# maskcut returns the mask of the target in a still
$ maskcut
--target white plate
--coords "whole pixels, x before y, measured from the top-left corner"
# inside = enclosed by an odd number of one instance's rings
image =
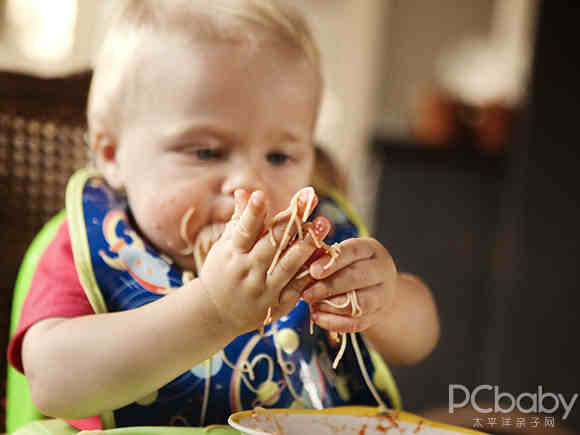
[[[352,434],[357,435],[395,435],[399,434],[412,435],[416,434],[427,435],[482,434],[476,431],[434,422],[415,415],[400,411],[392,411],[386,415],[378,415],[376,407],[344,407],[319,410],[257,409],[253,411],[243,411],[231,415],[228,421],[231,426],[245,434],[254,435],[307,435],[311,434],[324,435]]]

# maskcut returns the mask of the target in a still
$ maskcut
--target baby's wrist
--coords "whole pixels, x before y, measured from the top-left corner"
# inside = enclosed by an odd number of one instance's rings
[[[189,289],[199,296],[202,296],[205,314],[209,323],[208,328],[221,335],[227,337],[228,341],[240,335],[243,331],[233,322],[224,315],[221,305],[214,297],[210,288],[206,285],[200,276],[192,281],[190,285],[194,288]]]

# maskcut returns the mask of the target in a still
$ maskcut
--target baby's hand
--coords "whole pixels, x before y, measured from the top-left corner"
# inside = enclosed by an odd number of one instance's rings
[[[243,189],[235,191],[235,211],[222,236],[211,249],[199,274],[200,282],[215,305],[218,312],[225,323],[232,326],[236,334],[261,328],[269,310],[273,319],[280,317],[292,309],[299,299],[302,292],[311,281],[309,275],[297,280],[295,276],[302,266],[309,258],[316,248],[313,239],[308,235],[302,240],[298,240],[283,253],[270,273],[266,273],[274,260],[277,248],[268,232],[267,209],[267,200],[263,192],[255,191],[251,195]],[[313,227],[318,239],[324,238],[330,229],[330,224],[325,218],[317,218],[314,223]],[[275,241],[280,242],[286,228],[288,219],[283,219],[272,228]],[[309,190],[298,200],[299,216],[303,214],[309,199],[302,197],[313,193]]]
[[[340,254],[328,268],[324,269],[325,265],[329,264],[330,258],[327,254],[310,265],[310,276],[318,280],[303,293],[303,299],[311,305],[312,318],[321,328],[337,332],[357,332],[366,330],[383,318],[395,299],[397,272],[395,265],[390,255],[380,242],[371,238],[351,238],[340,243]],[[348,304],[348,292],[356,290],[356,300],[359,308],[353,313],[351,304]],[[329,301],[338,308],[324,302],[325,299]]]

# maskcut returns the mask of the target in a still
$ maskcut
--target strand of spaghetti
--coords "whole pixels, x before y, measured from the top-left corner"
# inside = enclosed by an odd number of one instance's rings
[[[315,193],[313,188],[308,188],[309,198],[302,217],[302,221],[298,218],[298,201],[301,191],[297,192],[291,200],[289,208],[277,214],[273,219],[272,226],[290,215],[290,218],[287,224],[281,242],[277,245],[277,250],[270,266],[267,272],[268,275],[272,273],[274,268],[278,262],[282,252],[290,242],[290,231],[293,224],[297,227],[298,238],[303,240],[302,222],[304,224],[312,211],[312,207],[314,200]],[[263,324],[264,326],[272,322],[271,311],[271,307],[268,307],[268,312]],[[269,228],[270,240],[276,247],[277,243],[273,234],[272,227]],[[264,328],[263,325],[258,332],[262,335]],[[317,240],[312,231],[313,240]],[[300,275],[307,276],[302,274]]]
[[[319,241],[311,227],[310,229],[309,227],[308,232],[311,236],[317,248],[323,248],[324,245],[322,241]]]
[[[204,394],[200,419],[200,425],[204,427],[205,421],[207,410],[207,406],[209,401],[209,397],[211,377],[211,364],[213,357],[211,357],[205,361],[204,364],[206,367],[206,373],[204,390]]]
[[[347,335],[348,334],[344,333],[342,335],[342,339],[341,346],[338,353],[337,354],[334,361],[333,360],[332,368],[335,369],[342,358],[346,349],[347,341]]]
[[[311,237],[317,249],[318,248],[323,248],[325,244],[319,240],[310,225],[307,228],[307,232]],[[309,268],[306,268],[299,274],[294,278],[296,279],[301,279],[309,275]],[[338,254],[341,250],[337,250]]]
[[[357,317],[361,315],[362,311],[358,302],[356,291],[352,289],[347,295],[346,301],[342,304],[337,304],[331,301],[327,300],[323,300],[323,303],[325,303],[336,308],[345,308],[349,305],[351,305],[351,317]],[[334,370],[342,358],[346,348],[347,338],[347,334],[342,332],[342,341],[340,350],[336,356],[332,366]]]
[[[290,231],[293,224],[296,226],[299,239],[303,239],[302,223],[306,221],[311,213],[314,201],[315,193],[314,189],[312,187],[308,187],[297,192],[291,200],[289,208],[277,214],[272,221],[272,226],[290,216],[284,233],[269,269],[268,268],[267,274],[271,274],[274,268],[278,262],[282,252],[288,245],[290,241]],[[298,216],[299,207],[298,205],[299,199],[303,192],[308,192],[308,200],[301,219]],[[270,233],[271,241],[276,241],[272,233]]]
[[[340,254],[340,248],[338,243],[334,243],[331,247],[322,241],[319,241],[312,228],[308,228],[308,232],[313,240],[317,248],[322,248],[331,256],[331,260],[324,266],[324,269],[328,269],[336,260]],[[313,335],[314,331],[314,323],[311,316],[310,321],[310,335]],[[302,278],[309,273],[309,268],[300,274],[297,278]],[[345,306],[338,308],[343,308],[347,306],[350,301],[348,298]],[[331,305],[333,304],[326,300],[322,302],[330,303]]]
[[[358,317],[362,315],[362,310],[359,304],[357,295],[356,290],[352,290],[350,293],[352,306],[352,316],[354,317]]]
[[[264,326],[268,324],[272,321],[272,308],[270,307],[268,307],[267,316],[266,314],[266,319],[264,321]]]
[[[351,339],[359,367],[363,375],[366,384],[376,401],[379,406],[381,412],[386,412],[388,409],[386,405],[378,393],[371,380],[365,366],[355,333],[350,333]]]
[[[185,241],[187,245],[185,249],[180,252],[184,255],[190,255],[193,251],[193,245],[192,241],[188,237],[187,232],[187,228],[189,221],[195,212],[196,209],[192,206],[185,212],[182,218],[180,225],[180,234],[181,238]]]
[[[340,246],[337,242],[330,246],[322,241],[318,240],[312,228],[308,228],[308,232],[313,239],[316,247],[324,249],[326,253],[327,253],[331,256],[331,260],[322,268],[326,270],[332,266],[340,254],[341,250]]]
[[[314,194],[313,195],[314,191],[312,188],[308,188],[313,190],[310,193],[309,198],[302,217],[302,222],[305,223],[308,219],[312,211],[314,200],[315,195]]]
[[[259,333],[262,337],[264,334],[264,327],[272,322],[273,318],[272,317],[272,310],[271,306],[269,306],[267,312],[265,319],[264,318],[263,324],[259,331]]]
[[[350,293],[348,293],[345,302],[341,304],[338,304],[333,302],[329,300],[324,300],[320,303],[323,303],[331,306],[338,309],[346,308],[347,306],[351,304],[351,300]]]
[[[331,259],[323,268],[324,270],[328,270],[334,263],[340,254],[341,250],[339,245],[338,243],[334,243],[333,245],[328,248],[328,252],[331,257]]]
[[[296,211],[294,223],[297,229],[297,239],[302,240],[304,237],[302,227],[302,222],[298,215],[298,206],[296,206]]]
[[[292,209],[290,218],[286,226],[285,231],[281,240],[279,244],[273,260],[267,272],[268,276],[272,273],[274,268],[277,264],[282,252],[286,247],[290,240],[290,232],[291,228],[295,221],[297,214],[297,202],[293,201],[292,200],[291,205]],[[277,216],[275,216],[273,224],[277,223]]]

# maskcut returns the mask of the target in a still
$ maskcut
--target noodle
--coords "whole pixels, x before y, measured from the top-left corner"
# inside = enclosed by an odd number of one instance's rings
[[[291,240],[290,233],[292,225],[296,225],[297,231],[297,236],[301,241],[304,237],[302,229],[302,224],[306,222],[312,211],[315,197],[315,190],[311,187],[307,187],[297,192],[290,201],[290,206],[285,210],[279,213],[273,218],[269,231],[270,239],[274,246],[277,246],[277,250],[269,268],[267,271],[267,275],[271,274],[278,262],[283,250],[289,245]],[[273,234],[272,227],[277,223],[287,218],[290,216],[280,243],[277,243]],[[308,192],[308,200],[302,218],[298,218],[298,209],[299,211],[298,201],[303,192]],[[264,321],[264,326],[272,322],[271,309],[269,306],[267,315]],[[317,239],[311,229],[309,229],[315,243],[318,243]],[[308,276],[303,271],[300,275],[302,277]],[[259,331],[263,335],[263,326]]]
[[[345,302],[341,304],[337,304],[331,301],[327,300],[323,300],[322,302],[335,308],[341,309],[351,305],[351,317],[357,317],[362,315],[362,311],[358,302],[356,291],[352,290],[347,294],[347,298]],[[340,349],[332,365],[335,370],[343,355],[346,348],[347,337],[347,333],[342,333],[342,341]],[[354,340],[352,336],[350,337]]]
[[[195,212],[195,209],[192,205],[185,213],[182,218],[180,228],[180,235],[182,239],[186,242],[186,248],[180,252],[184,255],[192,254],[193,250],[193,244],[189,238],[187,234],[187,228],[189,221]]]
[[[290,216],[282,238],[279,244],[277,242],[277,250],[270,266],[267,272],[268,276],[272,273],[274,268],[278,262],[283,250],[286,249],[290,241],[290,232],[293,224],[296,225],[298,236],[299,239],[303,239],[302,224],[306,222],[312,211],[315,194],[313,187],[307,187],[297,192],[291,200],[289,208],[277,214],[273,219],[272,226]],[[298,201],[303,192],[308,192],[308,199],[302,218],[298,218]],[[271,234],[271,240],[276,241],[271,232]]]
[[[271,313],[272,313],[272,309],[270,305],[268,308],[266,316],[263,322],[263,326],[261,327],[259,331],[260,335],[263,335],[264,333],[264,327],[272,322],[273,320]]]
[[[353,346],[359,367],[363,375],[366,384],[373,396],[379,406],[381,412],[386,412],[388,408],[384,402],[381,398],[373,384],[369,376],[365,366],[355,333],[350,333],[351,338]]]
[[[327,253],[329,253],[331,257],[331,259],[323,268],[323,270],[328,270],[335,262],[339,255],[341,251],[339,246],[338,243],[334,243],[333,245],[329,247]]]

